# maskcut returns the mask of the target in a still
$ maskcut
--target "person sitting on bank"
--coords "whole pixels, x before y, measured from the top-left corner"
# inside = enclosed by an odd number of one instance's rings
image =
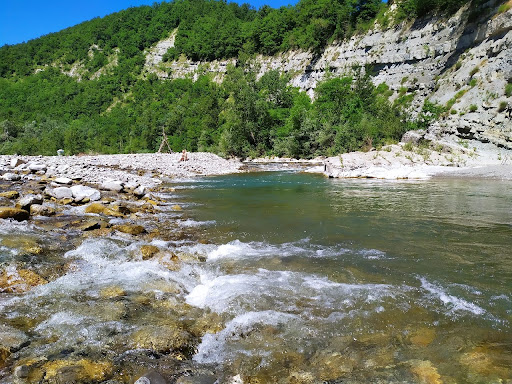
[[[182,155],[179,161],[187,161],[188,159],[187,153],[185,149],[182,150]]]

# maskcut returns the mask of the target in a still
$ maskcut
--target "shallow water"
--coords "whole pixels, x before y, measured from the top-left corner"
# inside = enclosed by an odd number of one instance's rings
[[[0,376],[0,383],[12,382],[12,370],[18,364],[33,364],[33,377],[45,382],[45,361],[86,359],[115,362],[105,378],[132,383],[142,362],[170,377],[166,357],[181,361],[192,359],[194,370],[204,366],[214,372],[220,384],[237,378],[246,382],[316,383],[321,381],[351,383],[496,383],[512,381],[512,183],[469,180],[400,181],[336,180],[293,172],[271,172],[207,178],[173,184],[160,195],[168,208],[178,203],[183,209],[140,218],[147,227],[159,228],[162,238],[140,240],[115,234],[102,238],[80,238],[62,230],[0,222],[0,262],[9,269],[31,268],[49,280],[25,293],[3,293],[0,297],[0,318],[5,324],[25,332],[29,340],[14,352]],[[147,260],[142,259],[140,246],[149,244],[159,247],[163,255]],[[40,256],[26,253],[19,244],[35,242],[45,250]],[[179,239],[167,239],[167,233],[180,233]],[[174,264],[172,255],[177,255],[182,262]],[[35,357],[45,359],[43,363],[33,363]]]

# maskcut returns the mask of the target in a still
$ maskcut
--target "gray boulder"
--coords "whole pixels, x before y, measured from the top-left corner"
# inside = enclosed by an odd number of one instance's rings
[[[11,173],[8,172],[3,175],[2,178],[3,179],[7,181],[17,181],[21,179],[21,176],[17,174]]]
[[[139,198],[143,197],[147,192],[147,191],[146,187],[142,186],[138,186],[140,187],[135,188],[133,192],[134,195]]]
[[[87,198],[91,201],[95,201],[100,200],[101,196],[101,194],[99,190],[90,187],[79,185],[77,185],[70,188],[71,192],[72,192],[72,196],[76,202],[78,202],[82,201],[86,198]]]
[[[11,158],[10,166],[13,168],[15,168],[22,164],[25,164],[26,162],[18,158],[13,158],[12,160]]]
[[[104,190],[116,192],[120,192],[123,191],[124,187],[124,183],[121,181],[117,180],[115,181],[106,181],[101,184],[100,188]]]
[[[46,172],[47,168],[48,167],[44,164],[38,163],[32,163],[28,165],[28,169],[32,172],[36,173],[37,172]]]
[[[55,198],[58,199],[73,198],[73,194],[71,188],[65,187],[58,187],[53,189],[49,190],[49,194]]]
[[[65,177],[59,177],[54,180],[54,183],[64,185],[71,185],[72,183],[72,179]]]
[[[16,207],[19,208],[26,210],[30,210],[30,207],[35,204],[42,204],[43,202],[43,198],[40,194],[34,195],[35,194],[30,194],[25,196],[24,195],[21,199],[20,198],[16,204]]]

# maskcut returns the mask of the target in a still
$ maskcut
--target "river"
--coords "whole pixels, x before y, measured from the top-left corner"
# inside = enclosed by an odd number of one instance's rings
[[[126,374],[127,356],[141,350],[152,350],[153,357],[166,356],[190,361],[196,369],[204,367],[215,373],[218,382],[277,383],[500,383],[512,381],[512,184],[507,182],[461,179],[439,179],[423,181],[338,180],[296,172],[255,172],[243,174],[187,180],[169,184],[160,195],[169,205],[178,204],[182,210],[163,212],[154,224],[162,232],[167,219],[179,224],[167,230],[191,232],[194,238],[137,240],[116,236],[63,241],[43,258],[34,256],[29,260],[7,241],[13,237],[35,239],[41,244],[54,244],[58,233],[33,226],[3,222],[0,226],[2,264],[37,263],[40,269],[66,265],[66,272],[24,294],[4,294],[0,299],[1,319],[26,333],[29,340],[13,355],[18,362],[44,355],[47,360],[88,358],[115,362],[109,376],[123,383],[135,378]],[[173,257],[143,260],[137,250],[147,242],[182,258],[181,263],[168,266]],[[4,371],[3,382],[9,382],[14,364]],[[151,366],[163,373],[164,368],[156,359]]]

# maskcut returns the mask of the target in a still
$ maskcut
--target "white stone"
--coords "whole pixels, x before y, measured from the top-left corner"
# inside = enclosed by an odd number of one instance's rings
[[[65,177],[59,177],[54,180],[55,183],[65,185],[71,185],[72,183],[72,179]]]
[[[12,158],[10,164],[12,168],[15,168],[22,164],[23,164],[27,163],[21,159],[17,158]]]
[[[100,200],[101,196],[101,194],[99,190],[87,186],[77,185],[70,188],[72,192],[72,196],[78,203],[78,201],[82,201],[86,197],[90,199],[90,201],[95,201]]]
[[[123,188],[124,185],[122,181],[117,180],[115,181],[106,181],[102,183],[100,187],[101,189],[116,192],[120,192],[124,189]]]
[[[45,164],[37,163],[32,163],[28,165],[28,169],[33,172],[44,171],[46,171],[47,167]]]
[[[11,173],[8,172],[3,175],[2,178],[3,179],[7,181],[17,181],[21,179],[21,176],[17,174]]]
[[[51,190],[50,191],[50,195],[58,199],[73,198],[73,194],[72,193],[71,188],[65,187],[58,187]]]

